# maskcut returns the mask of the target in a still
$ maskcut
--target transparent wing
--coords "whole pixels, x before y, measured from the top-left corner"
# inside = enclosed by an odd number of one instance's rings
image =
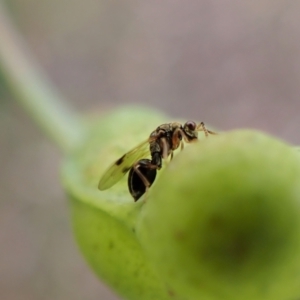
[[[125,154],[113,163],[105,172],[101,178],[98,185],[99,190],[105,190],[111,187],[115,184],[130,170],[134,163],[143,158],[150,156],[149,143],[152,140],[148,138],[148,139],[144,141],[130,151]]]

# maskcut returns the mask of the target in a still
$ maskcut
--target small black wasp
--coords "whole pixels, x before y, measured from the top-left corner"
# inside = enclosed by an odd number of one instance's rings
[[[128,180],[128,189],[136,202],[147,190],[153,183],[156,177],[157,170],[162,168],[162,159],[173,158],[173,151],[179,148],[184,149],[184,142],[189,143],[198,140],[198,132],[203,131],[206,136],[217,133],[211,131],[206,128],[203,122],[197,125],[194,121],[188,121],[183,125],[177,122],[163,124],[159,126],[150,134],[149,138],[141,143],[125,154],[109,167],[100,180],[98,186],[99,190],[105,190],[111,187],[116,183],[129,171]],[[151,159],[144,159],[148,156],[151,156]]]

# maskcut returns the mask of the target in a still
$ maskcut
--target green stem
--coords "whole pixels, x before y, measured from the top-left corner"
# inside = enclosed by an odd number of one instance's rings
[[[84,128],[78,117],[66,104],[63,98],[58,91],[54,88],[29,52],[26,44],[14,26],[1,2],[0,3],[0,72],[2,72],[9,88],[15,99],[26,109],[29,114],[38,124],[55,142],[61,150],[68,151],[78,143],[84,132]]]

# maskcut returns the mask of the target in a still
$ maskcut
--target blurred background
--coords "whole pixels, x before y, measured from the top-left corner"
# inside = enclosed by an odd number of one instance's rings
[[[170,115],[170,120],[191,119],[205,122],[221,130],[247,127],[266,131],[296,145],[300,145],[300,112],[300,1],[260,0],[247,1],[231,0],[216,1],[206,0],[127,1],[63,0],[9,0],[4,2],[31,50],[52,81],[75,109],[82,113],[96,110],[101,111],[128,103],[151,106]],[[81,257],[72,235],[67,201],[59,182],[59,170],[62,157],[60,152],[43,134],[13,99],[0,75],[0,300],[88,299],[115,300],[120,299],[97,279]]]

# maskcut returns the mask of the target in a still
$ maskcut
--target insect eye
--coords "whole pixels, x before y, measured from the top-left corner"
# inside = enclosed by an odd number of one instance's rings
[[[185,124],[185,128],[186,126],[189,130],[194,131],[196,128],[196,123],[192,121],[187,121]]]

